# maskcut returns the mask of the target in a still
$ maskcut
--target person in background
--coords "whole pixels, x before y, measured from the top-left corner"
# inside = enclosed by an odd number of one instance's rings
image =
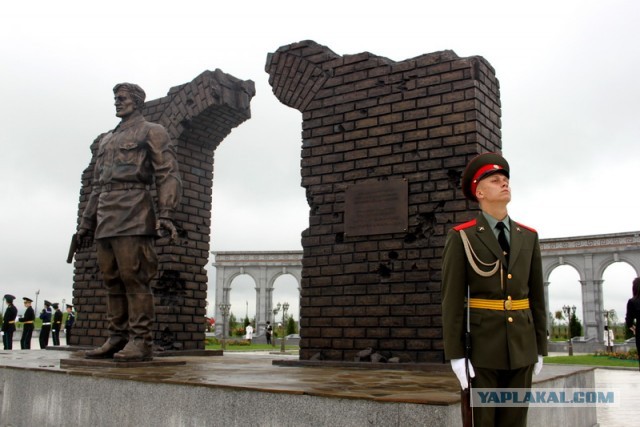
[[[632,283],[632,298],[628,299],[625,318],[626,326],[634,333],[636,348],[639,359],[639,370],[640,368],[640,341],[638,332],[638,328],[640,325],[640,277],[636,277]]]
[[[72,333],[73,326],[75,319],[75,315],[73,311],[73,305],[67,304],[66,306],[67,318],[65,322],[65,329],[66,343],[67,345],[71,345],[70,340]]]
[[[51,332],[53,343],[54,346],[60,346],[60,332],[62,325],[63,314],[59,307],[59,303],[53,303],[52,306],[54,310],[53,317],[52,327]]]
[[[42,311],[39,317],[42,321],[42,325],[39,337],[39,344],[41,349],[45,349],[48,345],[50,333],[51,332],[52,320],[53,310],[52,312],[51,304],[47,299],[43,302],[45,306]]]
[[[246,328],[246,338],[249,342],[251,344],[253,336],[254,330],[251,324],[248,324]]]
[[[4,299],[7,303],[7,307],[4,314],[2,326],[4,350],[12,350],[13,335],[15,331],[15,321],[17,317],[17,308],[13,304],[15,297],[9,294],[4,295]]]
[[[268,346],[272,344],[272,337],[273,329],[269,321],[266,322],[265,334]]]
[[[604,327],[604,340],[606,345],[607,351],[608,352],[613,352],[614,338],[614,334],[613,330],[606,325]]]
[[[23,331],[22,336],[20,341],[21,345],[21,349],[31,349],[31,341],[32,335],[34,328],[35,314],[34,310],[31,305],[32,305],[33,300],[27,297],[23,297],[23,301],[26,308],[24,315],[17,320],[23,324]]]

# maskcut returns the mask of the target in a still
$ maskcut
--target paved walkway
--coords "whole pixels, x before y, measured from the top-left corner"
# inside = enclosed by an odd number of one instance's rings
[[[619,390],[621,402],[619,406],[601,407],[597,407],[597,417],[600,427],[627,427],[640,425],[640,371],[637,369],[597,369],[595,375],[596,387],[600,389]]]
[[[620,406],[600,407],[597,408],[599,427],[624,427],[640,425],[640,372],[637,367],[614,369],[616,368],[600,368],[596,369],[595,374],[596,388],[603,389],[619,390],[620,394]],[[566,352],[549,353],[549,356],[567,356]]]

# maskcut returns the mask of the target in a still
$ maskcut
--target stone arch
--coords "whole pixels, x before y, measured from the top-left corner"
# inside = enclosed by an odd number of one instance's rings
[[[571,267],[578,273],[580,280],[584,280],[584,277],[582,275],[582,271],[580,267],[572,258],[566,259],[563,257],[558,257],[558,259],[548,264],[543,264],[543,276],[545,283],[549,282],[549,278],[555,269],[566,265]]]
[[[569,261],[562,260],[544,267],[545,271],[543,272],[544,276],[545,299],[546,311],[549,316],[550,316],[547,320],[549,329],[550,329],[552,322],[551,316],[553,315],[550,304],[551,302],[550,295],[550,287],[553,286],[554,281],[553,283],[550,279],[553,272],[560,267],[569,267],[577,274],[578,278],[575,284],[578,286],[578,292],[580,292],[580,287],[582,282],[584,281],[581,275],[580,267],[573,262]],[[581,314],[584,316],[584,313]]]
[[[212,252],[215,258],[213,265],[216,269],[215,319],[221,319],[219,305],[223,303],[229,303],[230,284],[234,278],[241,274],[247,274],[252,277],[256,285],[256,333],[261,334],[264,330],[266,322],[271,319],[273,303],[273,293],[275,281],[283,275],[290,275],[295,278],[299,291],[302,278],[302,251],[269,251],[265,252],[253,251],[240,252],[236,251]],[[216,334],[222,333],[222,322],[216,322]]]
[[[224,286],[226,288],[230,288],[232,283],[237,277],[245,275],[249,276],[257,285],[258,281],[253,272],[249,271],[239,270],[232,275],[227,278],[226,278]]]
[[[617,322],[623,322],[625,318],[627,301],[631,296],[631,290],[632,280],[638,276],[638,272],[631,263],[626,261],[623,256],[618,259],[603,265],[601,276],[603,280],[602,288],[603,292],[603,308],[607,310],[616,309]],[[603,321],[606,326],[607,317],[604,317]]]
[[[230,312],[234,314],[237,322],[241,323],[248,315],[249,307],[255,307],[255,290],[259,284],[254,272],[243,271],[233,275],[228,278],[228,282],[225,286],[225,291],[228,297],[228,301],[231,305]]]
[[[296,280],[298,284],[298,289],[300,289],[301,277],[301,269],[298,273],[298,271],[294,271],[290,270],[292,271],[285,271],[274,273],[275,274],[271,277],[269,285],[272,287],[277,279],[285,275],[289,275],[294,277]]]
[[[293,299],[289,298],[286,298],[282,300],[272,298],[272,307],[280,301],[289,303],[290,307],[288,314],[292,315],[294,311],[294,305],[300,308],[301,296],[301,277],[296,275],[294,271],[286,271],[284,272],[278,272],[272,276],[270,286],[273,290],[275,294],[277,288],[276,283],[280,279],[286,276],[290,276],[295,280],[296,284],[296,289],[297,293],[296,304],[292,304]],[[271,315],[270,319],[273,324],[278,324],[281,320],[282,311],[276,316]],[[298,311],[298,321],[301,314]]]
[[[584,340],[602,342],[602,331],[604,326],[603,283],[603,274],[607,267],[616,262],[622,261],[627,263],[638,273],[640,269],[640,231],[633,232],[548,239],[542,239],[540,243],[542,254],[543,273],[545,282],[545,295],[547,299],[547,313],[548,311],[548,279],[550,274],[557,266],[566,264],[572,266],[577,270],[580,277],[584,328]]]
[[[597,271],[596,275],[599,277],[603,277],[605,272],[607,268],[616,263],[621,262],[626,264],[630,266],[635,272],[636,276],[640,276],[639,272],[640,270],[640,266],[637,265],[639,260],[631,256],[627,256],[624,254],[612,253],[607,256],[602,258],[601,262],[597,267]]]

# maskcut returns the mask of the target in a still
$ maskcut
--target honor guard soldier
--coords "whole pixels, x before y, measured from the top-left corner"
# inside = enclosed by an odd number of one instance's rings
[[[467,199],[478,203],[481,211],[473,220],[454,227],[448,233],[443,254],[442,310],[445,358],[449,361],[464,391],[469,387],[468,379],[472,388],[531,388],[532,373],[538,374],[542,368],[543,356],[547,355],[546,316],[541,259],[538,234],[535,230],[513,221],[508,215],[507,206],[511,199],[511,191],[509,183],[510,170],[507,161],[497,153],[484,153],[472,159],[463,173],[462,188]],[[527,407],[473,407],[474,426],[526,426]]]
[[[5,294],[3,298],[7,303],[7,307],[4,314],[2,326],[4,350],[12,350],[13,335],[15,331],[15,321],[17,317],[17,308],[13,304],[15,297],[9,294]]]
[[[23,297],[23,301],[26,308],[24,315],[17,320],[23,324],[23,331],[22,336],[20,341],[21,345],[21,349],[31,349],[31,342],[32,334],[34,329],[35,313],[33,308],[31,307],[33,300],[27,297]]]
[[[50,332],[51,332],[53,311],[51,307],[51,303],[46,299],[44,302],[45,307],[42,311],[39,317],[42,321],[42,325],[39,337],[39,344],[41,349],[45,349],[48,345]]]
[[[65,331],[66,341],[67,345],[70,345],[70,338],[72,333],[72,329],[74,324],[75,319],[75,315],[73,311],[73,305],[66,304],[66,308],[67,316],[65,323]]]
[[[59,308],[59,303],[53,303],[52,306],[54,310],[51,334],[54,346],[60,346],[60,332],[62,325],[63,314]]]

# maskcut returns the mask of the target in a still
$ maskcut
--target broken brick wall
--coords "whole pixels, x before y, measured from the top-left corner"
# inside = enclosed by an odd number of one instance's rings
[[[311,40],[284,46],[267,56],[266,68],[274,94],[282,103],[303,112],[301,176],[309,204],[309,228],[303,232],[303,266],[301,292],[301,359],[306,360],[321,354],[324,359],[352,361],[362,349],[371,348],[407,362],[441,362],[443,358],[441,314],[441,255],[447,231],[452,225],[470,219],[469,205],[459,188],[460,177],[466,163],[478,153],[501,150],[499,84],[489,63],[480,56],[461,58],[451,51],[436,52],[399,62],[367,53],[341,56]],[[406,180],[408,187],[408,227],[406,231],[352,237],[345,233],[345,192],[350,185],[394,179]]]

